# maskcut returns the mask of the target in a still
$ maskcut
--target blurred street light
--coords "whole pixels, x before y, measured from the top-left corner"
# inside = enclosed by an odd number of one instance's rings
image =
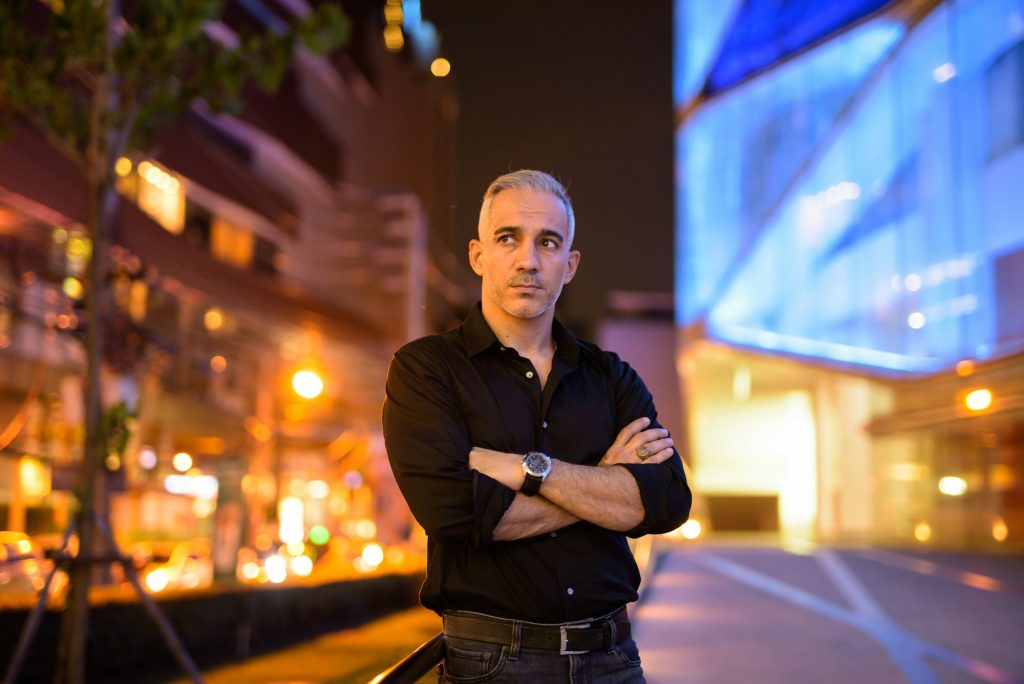
[[[439,57],[432,61],[430,68],[431,72],[435,77],[442,78],[448,76],[451,70],[451,64],[447,59]]]
[[[295,373],[292,378],[292,386],[295,392],[301,397],[308,399],[313,399],[319,396],[324,390],[324,383],[318,374],[310,370],[302,370]]]
[[[965,404],[968,409],[972,411],[983,411],[989,408],[992,402],[992,394],[990,390],[986,389],[978,389],[968,393],[965,398]]]

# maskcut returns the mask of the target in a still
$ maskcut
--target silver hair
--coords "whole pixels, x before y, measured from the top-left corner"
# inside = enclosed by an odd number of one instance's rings
[[[555,178],[546,172],[528,169],[522,169],[500,176],[491,182],[484,194],[478,221],[478,233],[482,236],[489,220],[491,207],[494,197],[502,191],[511,189],[550,193],[560,200],[565,208],[568,222],[568,246],[572,246],[575,228],[575,218],[571,200],[564,186]]]

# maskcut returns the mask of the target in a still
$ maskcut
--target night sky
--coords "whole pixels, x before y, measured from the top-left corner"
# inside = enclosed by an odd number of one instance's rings
[[[673,285],[673,113],[671,95],[671,3],[666,0],[651,1],[517,0],[513,2],[475,2],[468,0],[422,0],[424,18],[434,22],[440,32],[442,54],[450,60],[460,103],[456,149],[457,239],[463,245],[475,234],[480,198],[490,179],[507,171],[530,166],[551,172],[568,185],[577,217],[576,246],[583,254],[579,275],[563,294],[559,314],[577,334],[592,337],[595,323],[607,313],[607,291],[616,290],[671,292]]]

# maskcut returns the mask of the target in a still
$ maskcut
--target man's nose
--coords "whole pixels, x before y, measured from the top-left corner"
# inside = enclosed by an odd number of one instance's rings
[[[516,265],[518,269],[534,271],[539,268],[539,255],[537,247],[531,242],[527,241],[522,243],[517,251]]]

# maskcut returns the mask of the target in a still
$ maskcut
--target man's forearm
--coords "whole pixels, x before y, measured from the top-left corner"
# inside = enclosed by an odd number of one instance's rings
[[[493,536],[494,541],[508,541],[532,537],[561,529],[579,521],[578,517],[540,496],[531,497],[521,494],[517,494],[511,505],[494,529]]]
[[[645,513],[638,485],[633,477],[624,467],[598,467],[572,464],[555,460],[551,472],[541,487],[541,494],[552,503],[577,517],[609,530],[628,531],[641,523]]]
[[[610,530],[625,531],[632,529],[642,521],[645,512],[636,480],[624,468],[577,465],[553,459],[551,472],[542,485],[540,494],[556,506],[579,518]],[[492,477],[517,492],[523,485],[522,455],[475,448],[470,453],[470,466]]]

